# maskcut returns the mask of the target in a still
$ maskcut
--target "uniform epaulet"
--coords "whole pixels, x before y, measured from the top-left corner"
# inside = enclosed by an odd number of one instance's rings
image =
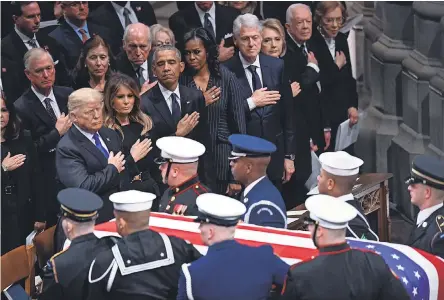
[[[61,251],[55,254],[50,258],[50,262],[52,266],[52,270],[54,277],[55,282],[58,283],[58,277],[55,263],[54,259],[63,253],[69,248],[66,249]]]
[[[436,218],[436,223],[440,232],[443,233],[444,233],[444,216],[442,215],[438,215]]]

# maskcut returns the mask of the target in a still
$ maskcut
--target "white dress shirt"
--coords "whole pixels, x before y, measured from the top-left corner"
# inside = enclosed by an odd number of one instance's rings
[[[434,212],[442,207],[443,207],[443,203],[441,203],[425,209],[419,212],[417,217],[417,221],[416,223],[417,227],[420,227],[428,217],[434,213]],[[426,223],[424,227],[427,227],[428,223],[427,225]]]
[[[96,146],[95,141],[93,137],[94,134],[92,134],[83,130],[78,126],[75,124],[73,124],[86,138],[92,142],[94,146]],[[98,134],[99,138],[102,145],[109,153],[109,151],[107,147],[106,144],[102,138],[98,132]]]
[[[213,1],[213,4],[210,9],[206,12],[200,9],[195,2],[195,7],[198,13],[202,26],[203,27],[205,27],[205,13],[206,13],[210,14],[209,19],[212,25],[214,32],[215,35],[216,33],[216,22],[215,9],[215,5]]]
[[[41,47],[40,46],[36,38],[35,33],[32,39],[20,32],[17,28],[18,27],[14,27],[15,31],[20,38],[23,42],[28,50],[32,49],[33,48],[28,42],[32,40],[36,43],[37,47]]]
[[[248,82],[252,91],[254,92],[253,81],[252,82],[253,75],[249,69],[246,69],[251,65],[257,66],[256,67],[256,72],[258,75],[261,81],[262,86],[264,87],[264,86],[261,69],[259,59],[259,55],[257,56],[255,61],[252,63],[247,62],[243,57],[241,53],[242,52],[239,52],[239,56],[244,69],[245,74]],[[256,108],[256,106],[252,98],[251,97],[247,99],[247,101],[250,111]]]
[[[31,85],[31,89],[40,101],[45,109],[46,111],[46,106],[44,102],[45,99],[48,98],[51,100],[50,103],[52,108],[54,112],[56,117],[59,118],[61,114],[61,113],[54,95],[53,90],[52,88],[48,96],[46,96],[40,93],[32,86]]]
[[[119,19],[124,30],[125,28],[125,24],[124,7],[128,9],[130,13],[128,15],[130,20],[132,24],[138,23],[138,19],[137,16],[132,8],[130,4],[130,1],[127,1],[126,5],[123,7],[119,5],[112,2],[111,3],[116,12]]]
[[[141,69],[142,67],[143,69],[142,73],[145,81],[149,79],[148,70],[148,64],[147,59],[141,66],[140,64]],[[137,69],[140,67],[138,66],[133,65],[134,70],[137,72]]]
[[[243,193],[244,197],[246,197],[246,196],[254,187],[256,185],[264,178],[267,176],[263,176],[259,178],[253,182],[248,185],[245,189]]]
[[[160,89],[162,94],[163,95],[166,102],[171,113],[172,113],[172,100],[171,96],[173,93],[175,94],[180,108],[181,108],[180,96],[179,87],[179,83],[177,86],[175,90],[173,91],[171,91],[165,88],[162,84],[158,83]]]
[[[335,38],[324,38],[325,41],[327,45],[331,55],[333,59],[334,61],[336,57]]]

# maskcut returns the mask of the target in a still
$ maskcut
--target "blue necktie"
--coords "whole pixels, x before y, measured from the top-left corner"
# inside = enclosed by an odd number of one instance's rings
[[[105,149],[100,140],[98,133],[95,133],[93,136],[94,142],[95,140],[95,145],[104,155],[108,160],[109,155],[108,151]]]
[[[174,93],[171,94],[172,106],[172,116],[175,123],[177,125],[181,118],[181,110],[178,102],[177,95]]]

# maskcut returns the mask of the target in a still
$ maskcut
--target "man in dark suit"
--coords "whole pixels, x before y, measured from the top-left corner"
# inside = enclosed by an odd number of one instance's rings
[[[108,198],[110,194],[127,188],[130,178],[140,174],[135,163],[147,155],[150,143],[146,140],[133,146],[130,154],[125,158],[121,152],[122,146],[122,141],[118,133],[111,129],[103,127],[103,98],[101,93],[88,87],[76,91],[71,94],[68,101],[69,115],[74,125],[60,141],[56,151],[56,165],[58,180],[66,187],[79,187],[97,193],[104,201],[104,206],[97,221],[98,223],[107,221],[113,218],[113,208]]]
[[[271,161],[267,171],[269,177],[277,187],[281,188],[283,176],[285,181],[289,180],[294,171],[294,136],[291,113],[292,107],[290,84],[284,78],[284,64],[282,60],[269,56],[260,53],[262,39],[261,34],[261,26],[257,17],[251,14],[245,14],[238,17],[234,23],[234,30],[235,43],[240,52],[224,64],[236,75],[240,83],[247,113],[247,134],[263,138],[277,145],[277,151],[272,154]],[[253,28],[251,24],[256,24]]]
[[[123,38],[123,50],[116,58],[116,69],[120,72],[125,74],[133,78],[137,82],[143,93],[147,90],[147,86],[150,82],[154,82],[156,80],[149,67],[148,57],[151,49],[151,39],[149,27],[141,23],[136,23],[127,26]]]
[[[158,23],[152,7],[150,3],[146,1],[112,1],[110,2],[106,2],[95,10],[94,12],[90,14],[90,20],[95,23],[103,26],[109,29],[113,34],[114,39],[121,41],[123,37],[125,28],[130,24],[138,23],[139,22],[149,26]],[[113,50],[114,54],[119,54],[119,48]]]
[[[55,41],[43,33],[39,31],[40,25],[40,10],[38,2],[15,2],[10,6],[13,11],[12,17],[15,27],[1,42],[1,51],[2,65],[4,60],[9,61],[14,67],[18,79],[10,85],[5,86],[6,94],[10,95],[10,101],[15,101],[25,90],[29,88],[29,82],[22,70],[24,70],[23,57],[28,50],[39,47],[44,49],[51,54],[56,63],[56,85],[68,85],[70,81],[66,69],[65,59],[58,49]],[[6,71],[12,71],[10,68]]]
[[[55,40],[56,40],[59,48],[64,54],[68,69],[72,70],[77,63],[84,42],[95,35],[99,35],[113,47],[116,43],[120,43],[120,41],[115,41],[111,39],[111,34],[107,28],[87,21],[89,11],[88,2],[63,2],[62,7],[64,15],[64,21],[61,22],[60,26],[50,33],[49,36]]]
[[[296,81],[300,83],[301,91],[293,100],[295,121],[294,123],[295,129],[296,153],[295,166],[296,171],[289,183],[284,186],[283,193],[288,209],[291,209],[305,201],[307,191],[305,184],[309,177],[312,171],[310,151],[323,151],[325,144],[323,130],[323,126],[321,120],[321,112],[319,90],[319,69],[317,61],[314,55],[310,50],[311,45],[310,41],[312,30],[312,18],[310,9],[307,5],[299,3],[290,5],[288,16],[290,17],[286,24],[287,32],[287,51],[284,57],[284,61],[286,65],[286,77],[292,82]],[[330,132],[326,131],[324,136],[329,136]]]
[[[419,155],[413,161],[411,171],[411,175],[407,182],[412,204],[418,207],[420,210],[417,217],[416,223],[411,232],[407,245],[411,246],[444,258],[444,245],[443,241],[444,223],[444,163],[433,156]]]
[[[56,73],[53,60],[49,53],[39,47],[28,51],[24,57],[25,73],[31,84],[31,88],[27,91],[14,103],[18,114],[23,122],[24,128],[30,131],[39,155],[40,164],[45,175],[44,182],[46,194],[46,208],[45,206],[47,226],[55,225],[57,218],[58,206],[56,200],[56,194],[55,149],[60,139],[67,131],[71,126],[71,122],[66,114],[67,112],[67,100],[72,90],[71,88],[54,86],[55,74]]]
[[[225,61],[231,58],[234,54],[233,39],[232,41],[233,22],[240,13],[239,11],[231,7],[220,5],[212,1],[196,1],[194,5],[179,11],[172,15],[169,19],[169,27],[173,32],[177,41],[179,50],[183,48],[183,37],[186,32],[193,28],[202,27],[206,28],[211,34],[219,45],[219,61]]]
[[[153,73],[158,79],[158,84],[142,96],[141,101],[141,110],[147,114],[152,118],[154,125],[152,130],[154,138],[156,139],[166,136],[181,136],[193,139],[200,142],[205,145],[208,145],[209,131],[207,127],[207,119],[205,111],[205,99],[201,91],[195,89],[180,85],[178,81],[180,74],[184,68],[184,64],[181,60],[181,54],[179,50],[173,46],[166,45],[156,48],[153,58]],[[153,176],[158,184],[162,182],[159,171],[155,170]],[[155,157],[160,155],[159,148],[154,147]],[[200,174],[204,171],[203,163],[199,163]]]

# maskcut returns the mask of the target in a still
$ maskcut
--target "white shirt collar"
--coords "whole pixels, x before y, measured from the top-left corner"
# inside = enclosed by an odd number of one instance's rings
[[[249,62],[245,60],[241,52],[239,52],[239,56],[244,69],[248,68],[251,65],[253,65],[260,69],[259,55],[258,55],[253,63],[249,63]]]
[[[298,47],[300,47],[304,45],[304,47],[306,47],[305,43],[301,44],[296,41],[287,29],[287,32],[289,36]]]
[[[209,13],[211,19],[214,21],[216,20],[215,17],[215,4],[213,1],[213,4],[210,9],[206,12],[202,10],[198,7],[196,3],[195,2],[195,7],[201,20],[202,25],[204,19],[205,13]]]
[[[171,94],[175,93],[178,98],[180,101],[179,83],[177,86],[175,90],[173,91],[171,91],[164,87],[162,84],[158,83],[160,90],[162,93],[165,99],[166,100],[170,98]]]
[[[35,40],[36,42],[36,37],[34,33],[33,38],[30,38],[18,30],[18,29],[16,26],[14,27],[15,31],[22,41],[25,43],[30,42],[28,41]]]
[[[96,142],[94,141],[93,136],[95,134],[92,134],[88,132],[85,131],[78,126],[79,125],[73,124],[86,138],[94,143]]]
[[[113,2],[115,1],[111,1],[111,3],[114,8],[118,13],[123,15],[124,9],[125,8],[127,8],[131,13],[135,13],[134,12],[130,4],[130,1],[127,1],[126,5],[123,7],[115,3]]]
[[[259,178],[253,182],[248,185],[245,189],[243,195],[244,193],[244,197],[253,189],[255,185],[259,183],[262,179],[266,177],[267,176],[263,176]]]
[[[441,208],[444,204],[442,203],[430,207],[423,210],[418,213],[416,225],[420,225],[437,210]]]
[[[40,101],[44,104],[45,103],[43,103],[46,98],[48,98],[55,102],[56,102],[55,96],[54,95],[53,90],[52,88],[48,96],[46,96],[40,93],[31,85],[31,89]]]
[[[355,199],[352,193],[351,193],[344,195],[336,198],[340,200],[341,200],[345,202],[353,200],[355,200]]]
[[[148,70],[148,66],[147,59],[143,64],[139,66],[133,65],[134,70],[137,71],[138,68],[141,67],[142,67],[144,71],[147,71]]]

